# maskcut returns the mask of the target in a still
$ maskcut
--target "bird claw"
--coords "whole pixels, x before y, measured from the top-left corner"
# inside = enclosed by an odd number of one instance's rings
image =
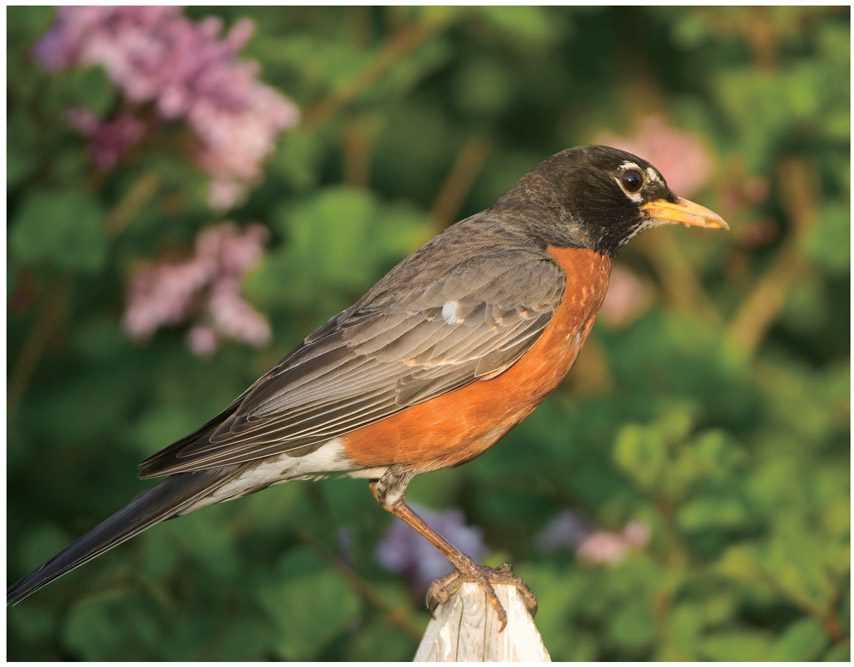
[[[499,631],[503,631],[507,621],[506,612],[497,596],[493,584],[513,585],[520,593],[523,601],[533,618],[537,610],[537,599],[521,577],[515,576],[512,572],[512,566],[508,563],[503,564],[497,568],[490,568],[473,563],[463,569],[458,568],[446,576],[432,582],[427,593],[427,607],[434,620],[436,609],[459,590],[463,583],[470,582],[476,583],[482,588],[499,619],[500,625]]]

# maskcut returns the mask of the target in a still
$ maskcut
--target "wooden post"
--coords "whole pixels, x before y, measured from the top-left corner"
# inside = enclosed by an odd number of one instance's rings
[[[437,609],[436,618],[430,621],[413,661],[447,662],[452,661],[504,661],[551,662],[550,658],[532,618],[516,588],[510,585],[496,585],[495,590],[507,614],[507,626],[499,633],[499,620],[481,588],[476,583],[464,583],[459,590]]]

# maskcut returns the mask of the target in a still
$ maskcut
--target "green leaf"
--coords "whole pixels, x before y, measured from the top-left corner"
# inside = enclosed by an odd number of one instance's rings
[[[298,129],[287,134],[280,143],[279,147],[270,160],[270,170],[279,176],[296,190],[305,190],[315,185],[318,179],[319,161],[322,156],[320,140],[316,133],[310,132],[304,129]]]
[[[38,163],[39,154],[36,149],[38,137],[36,126],[28,115],[23,113],[16,113],[9,118],[7,129],[7,188],[13,188],[30,175]]]
[[[80,190],[62,190],[34,189],[28,195],[14,219],[10,237],[11,250],[21,262],[32,264],[45,263],[63,270],[93,272],[102,268],[107,258],[108,242],[104,229],[104,213],[99,202]]]
[[[276,632],[270,619],[260,610],[255,607],[251,609],[241,609],[223,618],[218,618],[216,624],[217,633],[207,633],[200,641],[190,647],[194,652],[190,654],[195,660],[218,661],[224,656],[228,656],[229,661],[258,661],[262,656],[270,656],[276,641]],[[193,653],[198,654],[198,646],[203,646],[203,656],[196,658]]]
[[[663,471],[666,459],[666,451],[663,439],[650,432],[650,430],[638,425],[629,425],[622,428],[617,438],[614,454],[615,462],[624,472],[645,488],[654,488]]]
[[[850,640],[847,640],[836,645],[827,652],[822,658],[823,661],[828,662],[850,662],[851,658],[850,644]]]
[[[155,613],[155,606],[150,598],[143,593],[126,589],[116,589],[103,593],[90,595],[76,603],[70,609],[62,633],[62,642],[65,648],[86,661],[151,660],[160,657],[158,650],[165,634],[174,631],[174,625],[166,615]]]
[[[14,613],[8,613],[9,632],[13,633],[23,641],[37,644],[49,642],[57,633],[60,623],[61,614],[60,610],[48,606],[20,605],[14,609]]]
[[[675,606],[670,616],[669,630],[663,650],[662,660],[697,660],[696,650],[704,626],[704,616],[702,606],[692,602],[684,602]]]
[[[359,604],[358,598],[344,576],[312,550],[304,546],[293,550],[281,559],[278,569],[279,579],[265,586],[259,594],[259,600],[276,625],[277,632],[276,649],[279,656],[285,659],[305,659],[311,656],[316,656],[326,643],[345,628],[355,618]]]
[[[803,618],[788,626],[782,636],[777,640],[771,660],[778,661],[811,661],[818,660],[830,642],[820,622],[812,618]]]
[[[547,42],[553,38],[555,25],[554,17],[549,15],[549,8],[533,6],[491,6],[478,8],[478,12],[497,28],[504,32],[513,39],[526,40],[535,43]]]
[[[739,543],[727,549],[717,564],[718,571],[732,577],[749,581],[759,581],[765,578],[765,569],[755,546]]]
[[[715,494],[690,501],[681,506],[678,511],[677,518],[679,525],[683,530],[693,532],[724,528],[731,528],[740,526],[748,520],[748,511],[737,497],[733,497],[721,494]]]
[[[365,661],[373,663],[377,661],[377,656],[383,656],[384,660],[397,661],[411,661],[417,648],[417,644],[385,617],[371,619],[366,625],[361,625],[347,648],[346,661]],[[399,590],[385,587],[388,590],[382,590],[383,597],[387,600],[392,600],[397,609],[403,609],[412,604],[401,596]]]
[[[629,602],[621,607],[611,621],[608,630],[609,637],[617,646],[634,651],[646,648],[652,644],[655,638],[655,625],[653,613],[650,603],[638,600]]]
[[[74,68],[54,76],[54,85],[48,87],[45,102],[51,109],[53,113],[58,115],[69,109],[84,107],[99,115],[105,115],[110,109],[113,104],[115,92],[103,67]]]
[[[594,660],[596,658],[595,645],[589,634],[586,639],[573,619],[588,592],[588,577],[586,573],[576,576],[565,570],[559,570],[553,566],[515,568],[516,573],[523,578],[538,598],[539,608],[536,621],[544,642],[554,659]]]
[[[70,540],[70,535],[54,524],[45,524],[29,532],[23,540],[17,540],[16,551],[20,556],[20,562],[30,566],[42,562],[68,545]]]
[[[748,661],[767,661],[773,659],[773,636],[767,633],[745,630],[734,630],[716,634],[700,640],[699,651],[701,659],[719,661],[735,661],[739,662]]]
[[[498,61],[491,57],[485,57],[481,59],[472,59],[460,66],[455,83],[455,98],[461,109],[475,117],[487,114],[496,114],[502,112],[511,101],[514,90],[512,74]]]
[[[345,187],[328,187],[294,204],[280,207],[275,214],[275,223],[285,236],[285,246],[277,251],[273,251],[247,285],[247,292],[253,301],[267,307],[278,305],[285,299],[291,304],[317,308],[326,315],[348,305],[343,298],[354,299],[385,271],[415,249],[425,238],[422,214],[409,205],[383,202],[366,191]],[[280,285],[288,285],[289,289],[283,292]]]
[[[55,8],[43,6],[23,6],[21,7],[8,7],[7,12],[7,19],[11,28],[8,33],[9,45],[25,44],[30,45],[50,27],[56,12]]]
[[[805,242],[805,246],[808,254],[813,261],[829,269],[835,275],[846,275],[850,269],[850,210],[846,202],[828,202],[822,209],[817,224],[809,230]]]

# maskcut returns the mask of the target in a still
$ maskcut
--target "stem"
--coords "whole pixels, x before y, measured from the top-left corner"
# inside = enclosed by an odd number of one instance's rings
[[[354,187],[365,188],[369,187],[370,173],[370,161],[373,139],[373,125],[366,117],[355,118],[350,124],[344,138],[343,168],[344,176],[344,182]]]
[[[835,611],[839,598],[839,588],[834,588],[831,592],[827,604],[827,608],[821,619],[823,628],[834,643],[839,643],[848,639],[848,637],[838,621]]]
[[[384,596],[379,593],[348,564],[340,558],[329,552],[307,529],[301,528],[296,531],[299,540],[316,550],[324,558],[345,576],[353,588],[365,599],[383,612],[388,621],[393,625],[401,628],[406,635],[418,643],[421,639],[423,632],[411,622],[406,611],[388,601]]]
[[[160,176],[154,172],[149,172],[138,179],[110,213],[107,217],[106,224],[107,231],[110,236],[118,236],[151,198],[156,194],[161,182]]]
[[[717,326],[722,322],[722,318],[703,286],[692,266],[679,250],[670,230],[663,230],[659,233],[649,233],[644,237],[634,240],[649,260],[660,280],[668,300],[678,308],[694,313],[711,326]]]
[[[10,414],[15,411],[26,390],[50,339],[57,331],[65,314],[68,285],[67,281],[56,279],[49,284],[41,311],[24,343],[10,376],[8,387],[7,408]]]
[[[817,216],[818,187],[812,176],[813,172],[802,159],[790,158],[780,162],[778,168],[779,182],[787,184],[781,193],[781,200],[792,230],[782,244],[770,267],[741,305],[729,328],[728,339],[748,356],[752,356],[778,317],[791,290],[810,266],[801,252],[803,236],[815,223]]]
[[[461,150],[452,168],[448,174],[434,202],[429,215],[438,231],[442,229],[455,219],[478,174],[490,151],[489,143],[484,137],[474,136],[468,140]]]
[[[304,127],[315,128],[322,125],[355,101],[366,92],[404,57],[417,48],[430,37],[446,25],[446,17],[433,15],[424,19],[410,28],[398,34],[386,45],[370,63],[326,98],[315,105],[306,113]]]

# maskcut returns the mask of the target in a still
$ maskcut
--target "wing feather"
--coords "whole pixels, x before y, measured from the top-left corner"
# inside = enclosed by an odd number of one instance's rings
[[[287,452],[297,455],[328,440],[390,416],[407,408],[504,370],[517,361],[544,330],[560,300],[565,283],[563,272],[546,254],[529,248],[499,249],[487,255],[470,257],[429,281],[411,271],[418,268],[417,254],[401,264],[356,304],[323,325],[207,425],[141,463],[141,476],[150,477],[243,462]],[[449,309],[453,317],[443,317],[443,308]]]

